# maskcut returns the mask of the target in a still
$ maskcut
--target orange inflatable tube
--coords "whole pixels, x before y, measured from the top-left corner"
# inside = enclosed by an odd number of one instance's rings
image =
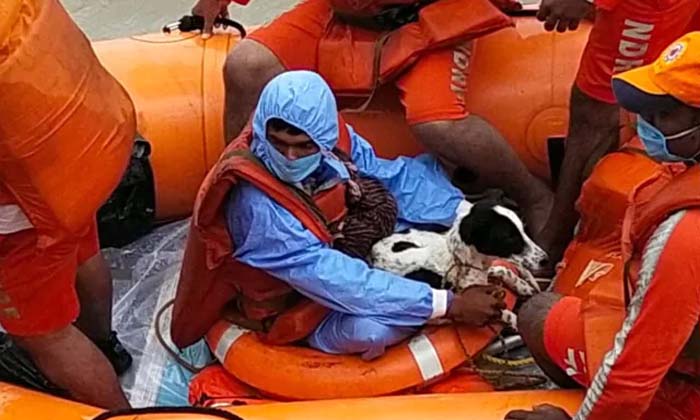
[[[3,0],[0,4],[0,110],[0,204],[18,203],[40,234],[40,243],[47,243],[66,233],[81,234],[94,220],[96,212],[120,181],[132,150],[136,123],[132,104],[125,90],[98,62],[87,39],[57,0]]]
[[[528,409],[535,405],[548,403],[560,406],[572,413],[579,407],[583,393],[576,391],[533,391],[490,393],[408,396],[282,403],[242,406],[220,406],[219,410],[184,408],[149,408],[109,413],[97,408],[23,389],[12,385],[0,383],[0,420],[136,420],[281,420],[292,419],[315,420],[355,420],[359,417],[365,420],[420,420],[440,418],[455,419],[502,420],[507,412],[514,409]]]
[[[414,396],[407,396],[327,401],[302,402],[235,407],[228,410],[238,415],[245,420],[271,420],[292,419],[315,420],[357,420],[358,416],[364,420],[397,420],[454,419],[485,420],[502,420],[509,411],[515,409],[530,409],[535,405],[547,403],[562,407],[573,414],[578,408],[582,399],[582,393],[578,391],[527,391],[525,392],[509,392]]]
[[[223,320],[217,323],[206,336],[207,343],[226,370],[239,380],[263,394],[282,400],[307,400],[382,396],[408,390],[430,383],[442,378],[477,354],[491,342],[497,331],[487,328],[477,329],[451,325],[426,327],[422,332],[406,342],[389,348],[386,354],[371,361],[365,361],[354,355],[331,355],[304,347],[290,346],[274,346],[261,342],[255,334]],[[480,390],[491,388],[480,379],[474,388]],[[510,307],[514,302],[511,296],[508,300]]]
[[[206,174],[218,159],[223,149],[223,112],[224,94],[222,70],[227,53],[239,39],[237,35],[218,35],[204,42],[198,35],[190,34],[149,35],[97,42],[93,44],[97,55],[102,63],[125,87],[132,97],[135,106],[138,123],[138,132],[152,145],[151,162],[155,178],[156,216],[158,220],[176,219],[190,215],[196,194]]]
[[[159,220],[183,217],[190,214],[195,195],[208,169],[214,164],[223,148],[223,80],[221,73],[227,53],[239,41],[238,34],[220,34],[206,41],[193,34],[171,34],[142,36],[94,43],[94,48],[102,63],[128,89],[137,110],[138,130],[152,145],[152,163],[156,181],[156,213]],[[549,177],[548,138],[565,136],[568,123],[568,97],[591,24],[584,24],[576,31],[563,34],[545,32],[533,16],[514,17],[515,27],[504,29],[476,40],[470,64],[471,69],[468,84],[468,108],[497,127],[532,172],[545,179]],[[404,119],[404,114],[394,87],[387,86],[379,92],[367,110],[361,113],[345,113],[345,117],[360,133],[371,141],[381,156],[415,155],[421,151]]]

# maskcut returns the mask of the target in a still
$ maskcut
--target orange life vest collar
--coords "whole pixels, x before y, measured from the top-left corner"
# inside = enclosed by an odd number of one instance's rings
[[[370,19],[391,5],[401,8],[417,4],[417,1],[381,1],[331,0],[332,7],[343,15],[332,18],[318,47],[318,68],[336,94],[351,96],[371,96],[380,84],[391,81],[414,63],[425,53],[452,45],[457,45],[510,26],[514,26],[513,21],[488,0],[441,0],[427,2],[409,13],[415,13],[415,18],[395,29],[371,30],[348,23],[348,15],[357,15],[359,19]]]

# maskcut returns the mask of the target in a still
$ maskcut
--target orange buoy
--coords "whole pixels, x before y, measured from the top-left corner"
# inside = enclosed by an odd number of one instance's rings
[[[236,378],[264,394],[283,400],[300,400],[369,397],[393,394],[439,379],[466,361],[490,343],[496,333],[488,328],[475,329],[450,325],[427,327],[419,334],[406,342],[389,348],[384,355],[371,361],[364,361],[359,356],[326,354],[309,348],[292,346],[274,346],[263,343],[252,333],[226,321],[219,321],[206,336],[207,342],[224,368]]]

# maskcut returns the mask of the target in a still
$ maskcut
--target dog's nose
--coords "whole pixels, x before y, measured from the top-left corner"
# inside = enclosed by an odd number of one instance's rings
[[[543,268],[548,266],[549,264],[549,260],[548,258],[544,258],[540,260],[539,264],[540,268]]]

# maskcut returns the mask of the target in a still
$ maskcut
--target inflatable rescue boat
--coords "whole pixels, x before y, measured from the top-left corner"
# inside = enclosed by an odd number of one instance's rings
[[[202,179],[218,158],[224,146],[222,128],[224,94],[221,70],[227,54],[240,40],[239,33],[222,33],[206,41],[191,32],[140,36],[94,43],[94,48],[103,65],[123,84],[135,104],[139,134],[150,143],[154,183],[156,216],[160,221],[188,216]],[[379,396],[405,392],[448,377],[451,371],[480,353],[494,338],[496,331],[443,327],[431,329],[408,342],[397,346],[375,362],[365,362],[354,356],[329,356],[305,348],[274,347],[263,344],[254,336],[223,320],[209,333],[207,340],[214,354],[230,373],[262,394],[280,400],[298,400]],[[585,24],[580,31],[565,34],[547,33],[531,13],[514,17],[515,26],[474,40],[468,84],[468,109],[493,123],[507,139],[532,172],[546,180],[556,176],[557,159],[561,159],[564,135],[568,124],[568,97],[589,28]],[[377,95],[364,112],[347,112],[343,115],[364,136],[370,140],[382,156],[415,155],[421,151],[406,123],[397,93],[392,87],[385,87]],[[481,391],[494,389],[474,374],[451,379],[457,391]]]
[[[433,381],[479,354],[493,337],[493,331],[484,340],[480,332],[444,327],[428,331],[387,354],[408,362],[394,365],[391,358],[375,362],[389,367],[380,381],[367,381],[361,377],[376,373],[375,367],[353,358],[320,357],[301,349],[261,348],[252,335],[220,323],[209,333],[208,340],[213,352],[235,377],[271,398],[284,400],[357,397],[361,399],[262,405],[227,409],[245,419],[318,418],[354,418],[360,415],[369,419],[402,418],[407,419],[446,416],[501,420],[507,410],[549,401],[573,409],[580,403],[581,393],[533,391],[512,393],[381,397],[418,386],[433,386]],[[224,93],[221,71],[227,52],[241,39],[237,34],[220,34],[206,41],[194,34],[177,33],[140,36],[94,43],[93,49],[106,69],[120,81],[135,105],[138,133],[144,139],[152,168],[150,190],[157,220],[165,221],[188,216],[200,183],[223,149],[222,118]],[[532,15],[514,16],[515,26],[475,40],[468,86],[469,109],[492,123],[502,132],[531,171],[544,179],[554,179],[568,120],[568,94],[590,26],[584,25],[579,31],[565,34],[546,33]],[[55,0],[13,0],[0,5],[0,45],[8,46],[0,56],[0,99],[6,108],[22,87],[62,68],[50,61],[23,70],[17,80],[4,77],[17,57],[42,57],[44,50],[37,41],[65,37],[63,51],[53,50],[50,57],[59,57],[70,49],[72,42],[82,42],[66,13],[48,13],[61,8]],[[194,419],[217,418],[215,414],[187,412],[183,413],[100,414],[98,410],[1,384],[0,419],[54,418],[58,419],[113,418]],[[420,150],[407,127],[394,89],[384,88],[365,112],[345,114],[347,119],[386,157],[417,154]],[[587,278],[618,274],[621,267],[616,259],[611,269],[590,271],[590,263],[615,253],[592,230],[595,223],[603,224],[599,231],[619,229],[616,219],[585,218],[577,241],[568,251],[558,287],[560,292],[584,294],[591,289]],[[588,183],[610,193],[613,203],[601,201],[612,218],[624,210],[624,198],[649,169],[640,168],[640,177],[617,179],[611,183],[602,178]],[[81,91],[72,86],[53,85],[51,89],[65,93],[70,100],[63,108],[50,103],[59,115],[41,123],[51,125],[75,116],[85,122],[81,129],[98,132],[106,130],[69,105],[80,100]],[[247,342],[246,355],[256,362],[236,367],[228,354]],[[6,137],[29,142],[36,141],[29,129]],[[333,387],[322,381],[324,372],[339,366]],[[90,83],[89,69],[74,67],[75,79]],[[338,385],[347,377],[352,378],[340,393]],[[434,392],[450,391],[449,387],[434,387]],[[285,364],[271,364],[282,357]]]
[[[222,69],[227,54],[240,40],[240,34],[233,32],[220,34],[205,41],[193,33],[154,34],[96,42],[93,47],[102,64],[117,78],[130,94],[136,109],[139,134],[150,143],[154,180],[156,219],[167,220],[188,216],[201,182],[223,149],[223,111],[224,93]],[[515,25],[475,40],[470,63],[467,100],[468,109],[492,123],[505,137],[533,173],[546,180],[551,177],[550,166],[556,167],[558,162],[550,162],[549,149],[553,152],[552,160],[560,159],[563,137],[567,131],[569,94],[590,27],[584,24],[578,31],[562,34],[545,32],[532,13],[513,17]],[[394,88],[388,86],[380,90],[368,108],[362,112],[345,112],[344,117],[362,135],[371,141],[381,156],[414,155],[422,151],[404,120],[404,113]]]
[[[196,408],[168,407],[148,408],[111,412],[4,384],[0,384],[0,419],[5,420],[179,420],[286,420],[290,419],[319,420],[354,420],[359,417],[365,420],[421,420],[439,418],[462,418],[484,420],[502,420],[508,411],[519,408],[526,409],[538,404],[551,403],[563,407],[571,412],[577,408],[581,399],[580,393],[571,391],[551,391],[409,396],[289,403],[241,406],[222,406],[215,408]]]
[[[221,70],[227,54],[241,39],[238,33],[223,33],[205,41],[195,34],[173,33],[140,36],[94,43],[94,48],[103,65],[123,84],[135,104],[139,134],[150,143],[154,182],[156,218],[166,220],[187,216],[202,180],[224,147],[222,128],[224,94]],[[316,399],[372,397],[406,392],[420,388],[422,392],[462,392],[494,390],[476,374],[450,374],[454,369],[473,359],[495,338],[497,331],[448,327],[431,328],[412,340],[395,347],[377,361],[365,362],[354,356],[330,356],[306,348],[276,347],[262,344],[256,336],[222,320],[206,337],[211,350],[230,374],[268,398],[287,401]],[[468,109],[493,123],[507,139],[532,172],[547,181],[556,176],[557,160],[562,159],[563,139],[568,123],[568,97],[589,28],[586,24],[579,31],[565,34],[547,33],[530,13],[514,17],[515,26],[474,40],[468,84]],[[370,140],[382,156],[414,155],[422,151],[406,124],[397,93],[392,87],[384,87],[376,96],[368,108],[361,112],[345,112],[345,117],[363,135]]]

